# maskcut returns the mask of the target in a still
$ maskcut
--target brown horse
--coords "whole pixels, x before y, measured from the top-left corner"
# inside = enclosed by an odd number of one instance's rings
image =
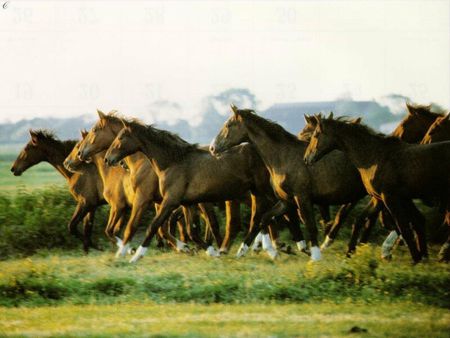
[[[13,164],[11,170],[15,176],[19,176],[29,168],[43,161],[50,163],[67,181],[69,185],[69,189],[77,204],[77,206],[68,226],[70,233],[83,240],[83,248],[87,254],[89,247],[98,248],[92,244],[91,239],[92,229],[94,221],[94,217],[97,207],[105,203],[103,196],[103,184],[94,165],[90,164],[85,164],[80,167],[80,172],[74,174],[65,169],[63,165],[63,161],[75,145],[76,141],[60,141],[51,132],[44,130],[30,130],[31,139],[22,150]],[[77,225],[83,219],[83,236],[77,231]]]
[[[450,113],[445,114],[447,115],[437,118],[436,120],[431,126],[422,140],[421,144],[431,144],[429,143],[448,141],[450,140]],[[449,230],[449,235],[446,243],[442,247],[439,253],[439,260],[444,261],[450,261],[450,229]],[[450,213],[447,209],[445,223],[450,227]]]
[[[408,143],[420,143],[423,138],[433,123],[444,115],[437,113],[431,112],[431,105],[421,105],[409,103],[406,103],[407,113],[391,135],[400,139]],[[395,243],[399,237],[399,234],[395,230],[391,232],[383,243],[382,248],[382,258],[389,259],[392,257],[392,250]],[[370,203],[374,205],[373,213],[383,212],[383,218],[388,220],[392,224],[391,218],[387,212],[383,208],[383,203],[376,203],[376,199],[372,199]],[[417,227],[425,229],[425,219],[419,212],[414,219]],[[361,225],[356,223],[355,232],[358,233]],[[424,254],[427,255],[426,248]],[[374,225],[369,223],[370,227]]]
[[[437,142],[447,141],[450,140],[450,112],[444,116],[438,117],[430,127],[425,135],[422,140],[420,144],[427,144]]]
[[[133,206],[135,195],[132,185],[131,170],[126,170],[119,166],[114,168],[107,166],[103,159],[106,151],[94,154],[90,159],[97,169],[104,185],[104,198],[111,207],[108,222],[105,228],[105,233],[112,242],[117,244],[119,248],[116,253],[116,257],[122,256],[130,250],[130,246],[123,244],[118,235],[125,216],[126,209]],[[71,152],[67,157],[64,162],[65,167],[71,171],[76,172],[86,163],[78,158],[78,154],[81,144],[87,136],[88,132],[82,132],[83,138],[76,144]],[[167,228],[163,227],[160,232],[161,238],[165,238],[172,247],[177,248],[177,244],[181,248],[176,239],[168,232]],[[133,207],[132,209],[131,217],[133,217]],[[143,208],[149,207],[145,205]]]
[[[410,224],[414,224],[413,218],[420,214],[413,203],[411,198],[421,198],[427,200],[435,200],[449,209],[450,178],[448,174],[450,169],[450,142],[445,142],[428,145],[413,145],[405,143],[394,137],[387,137],[377,134],[365,126],[338,119],[337,121],[331,118],[324,119],[318,116],[317,126],[304,157],[306,162],[311,163],[317,161],[332,150],[338,149],[346,153],[351,162],[358,168],[363,182],[368,193],[382,202],[394,218],[399,230],[407,244],[414,262],[418,262],[426,252],[426,242],[423,229],[415,227],[419,242],[416,246]]]
[[[307,143],[298,139],[280,126],[257,115],[251,110],[242,110],[232,106],[233,114],[226,122],[221,130],[211,144],[210,151],[214,154],[219,154],[242,142],[250,142],[256,149],[271,177],[271,185],[279,200],[276,206],[264,215],[261,225],[266,226],[265,222],[285,211],[286,203],[294,203],[297,207],[301,218],[309,231],[311,244],[311,259],[316,260],[320,259],[320,251],[317,240],[317,230],[313,210],[313,203],[321,205],[343,204],[359,200],[365,193],[364,188],[360,182],[358,187],[357,173],[339,152],[334,152],[316,165],[307,168],[302,159]],[[354,175],[348,175],[351,170],[355,171]]]
[[[162,199],[159,188],[158,177],[153,169],[149,160],[143,153],[139,152],[124,158],[124,161],[129,170],[131,182],[132,203],[132,210],[130,218],[126,226],[124,234],[123,241],[119,241],[119,246],[118,255],[122,255],[128,250],[129,244],[135,233],[138,225],[141,221],[143,212],[153,203],[160,203]],[[98,110],[99,120],[89,132],[87,136],[80,145],[78,156],[81,160],[85,160],[98,153],[106,151],[113,141],[119,132],[123,127],[121,120],[115,113],[105,114]],[[184,209],[184,215],[188,234],[192,240],[200,246],[206,248],[208,255],[216,256],[218,255],[211,242],[205,243],[199,236],[198,232],[192,227],[195,210],[190,210]],[[207,229],[211,230],[216,241],[220,247],[222,240],[218,223],[213,210],[211,206],[205,205],[199,205],[207,224]],[[176,239],[176,248],[180,251],[186,251],[188,246],[183,242]]]
[[[431,105],[417,105],[409,103],[406,103],[407,110],[407,114],[392,133],[391,135],[400,139],[405,142],[410,143],[419,143],[427,132],[436,119],[443,116],[442,114],[431,112]]]
[[[163,198],[160,209],[150,225],[145,239],[133,257],[129,262],[135,262],[144,255],[156,231],[179,205],[191,205],[203,202],[217,202],[237,199],[244,195],[247,191],[251,190],[253,199],[251,224],[258,224],[263,211],[272,205],[267,198],[267,173],[251,145],[243,145],[232,149],[218,158],[212,156],[206,151],[201,149],[196,145],[188,143],[172,133],[147,126],[135,121],[124,121],[125,126],[115,139],[108,151],[105,160],[111,164],[117,163],[124,157],[136,152],[141,151],[148,156],[159,179],[160,190]],[[263,244],[270,245],[269,237]]]
[[[339,209],[332,223],[325,221],[325,230],[324,228],[325,239],[320,248],[323,250],[330,246],[334,241],[347,216],[358,202],[343,204]],[[309,143],[311,137],[316,127],[316,120],[314,117],[304,114],[305,126],[297,135],[298,139]],[[360,228],[366,221],[365,219],[367,214],[369,213],[370,207],[366,207],[365,211],[358,219],[357,224],[353,225],[352,235],[347,254],[349,254],[355,250],[357,238],[355,230]],[[354,177],[359,179],[359,173],[355,170],[350,172],[350,175],[358,174]],[[376,220],[376,214],[375,217],[369,217],[369,222],[373,224]],[[372,225],[367,225],[365,229],[370,229]],[[329,206],[322,206],[322,208],[329,208]],[[363,237],[368,238],[366,232]]]

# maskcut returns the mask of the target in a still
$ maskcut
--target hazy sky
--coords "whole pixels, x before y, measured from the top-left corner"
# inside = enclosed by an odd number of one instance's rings
[[[420,103],[436,102],[448,108],[450,104],[450,1],[302,1],[290,2],[248,1],[201,2],[178,1],[25,1],[11,0],[0,13],[0,121],[41,116],[69,116],[95,113],[96,107],[106,110],[117,109],[129,115],[143,116],[153,101],[167,100],[178,103],[181,108],[176,117],[199,117],[203,98],[231,87],[248,88],[258,97],[262,109],[276,102],[331,100],[348,93],[355,99],[372,99],[391,93],[403,94]],[[168,109],[160,114],[175,114]]]

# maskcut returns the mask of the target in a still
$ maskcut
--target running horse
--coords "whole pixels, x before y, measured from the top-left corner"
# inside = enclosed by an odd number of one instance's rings
[[[76,141],[71,140],[63,141],[56,138],[54,134],[46,130],[30,130],[30,140],[21,151],[12,166],[11,171],[15,176],[19,176],[29,168],[41,162],[48,162],[65,178],[68,183],[70,192],[77,203],[77,206],[71,219],[68,225],[69,233],[83,240],[83,249],[87,253],[90,247],[98,249],[92,242],[91,238],[94,221],[95,212],[98,207],[106,203],[103,196],[103,184],[94,165],[85,163],[80,168],[79,173],[73,173],[69,171],[64,167],[63,162],[75,145]],[[77,225],[83,220],[83,236],[78,232]]]
[[[332,119],[332,113],[328,119],[317,116],[317,126],[304,157],[306,163],[313,163],[319,160],[334,149],[338,149],[346,153],[349,159],[358,170],[368,194],[382,202],[394,219],[398,228],[408,247],[414,262],[419,262],[426,253],[426,241],[423,228],[419,227],[420,223],[415,223],[414,219],[419,213],[411,199],[418,198],[429,200],[434,200],[449,210],[450,176],[450,142],[443,142],[426,145],[409,144],[401,141],[396,137],[389,137],[376,133],[366,126],[350,122],[343,119]],[[418,240],[416,244],[411,226],[414,225]]]
[[[218,158],[211,156],[208,151],[201,149],[195,144],[188,143],[175,134],[146,125],[134,120],[123,121],[124,126],[110,147],[105,157],[106,161],[112,165],[116,164],[123,158],[139,151],[143,152],[150,160],[153,168],[159,179],[159,185],[162,196],[161,207],[149,227],[144,240],[130,261],[132,263],[144,256],[157,230],[167,219],[173,211],[181,205],[186,206],[204,202],[219,202],[238,199],[246,194],[250,190],[252,194],[252,211],[251,224],[259,224],[262,212],[273,205],[267,197],[270,192],[267,186],[268,174],[251,145],[247,144],[232,149]],[[269,238],[262,244],[271,245]]]
[[[321,255],[317,237],[318,233],[315,222],[313,204],[324,205],[344,204],[357,201],[366,194],[363,186],[356,175],[349,175],[349,170],[354,170],[340,152],[333,152],[325,159],[310,167],[306,166],[302,159],[307,146],[307,142],[299,140],[296,136],[289,133],[279,125],[255,114],[253,110],[239,109],[232,104],[233,115],[225,122],[223,127],[210,146],[210,152],[215,155],[224,154],[233,147],[244,142],[250,142],[256,149],[271,177],[270,181],[272,188],[279,200],[276,205],[263,216],[261,226],[266,228],[266,223],[272,218],[285,212],[288,205],[294,203],[298,209],[300,218],[306,226],[310,236],[311,246],[311,260],[319,260]]]

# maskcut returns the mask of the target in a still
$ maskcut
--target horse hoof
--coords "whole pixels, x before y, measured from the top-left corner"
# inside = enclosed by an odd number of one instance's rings
[[[134,255],[136,251],[136,248],[129,248],[127,252],[129,255]]]
[[[312,247],[311,248],[311,260],[314,261],[319,261],[321,258],[321,252],[319,247],[318,246],[314,246]]]
[[[249,249],[248,245],[244,243],[242,243],[238,250],[237,254],[236,255],[237,258],[243,257],[247,252]]]
[[[389,255],[383,255],[382,254],[381,259],[387,261],[392,261],[392,254],[387,254]]]
[[[216,250],[215,249],[213,246],[209,246],[206,251],[205,250],[207,256],[214,257],[218,257],[220,256],[220,252]]]
[[[334,240],[328,236],[326,236],[325,239],[320,248],[322,251],[329,247],[333,242]]]
[[[268,251],[267,252],[269,256],[272,260],[274,260],[278,257],[278,253],[277,250],[273,249],[274,248],[270,248],[266,250]]]
[[[135,263],[144,256],[148,249],[149,248],[145,247],[139,246],[132,258],[129,261],[129,263]]]
[[[219,251],[219,254],[222,255],[226,255],[230,252],[227,251],[229,250],[225,248],[221,248]]]

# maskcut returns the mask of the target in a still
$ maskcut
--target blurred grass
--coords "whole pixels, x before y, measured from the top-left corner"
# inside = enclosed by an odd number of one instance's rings
[[[42,251],[32,257],[23,259],[11,259],[0,262],[0,306],[32,306],[67,304],[111,304],[152,302],[161,304],[174,303],[196,303],[203,304],[222,303],[231,304],[264,303],[313,303],[327,301],[335,303],[357,302],[369,304],[388,302],[407,301],[441,307],[450,308],[450,266],[432,261],[414,266],[410,264],[409,254],[404,247],[398,249],[392,263],[383,262],[379,258],[379,249],[369,245],[360,248],[355,256],[350,259],[343,257],[344,244],[340,242],[325,253],[322,262],[311,263],[306,255],[282,255],[276,262],[263,255],[251,255],[239,260],[234,257],[236,246],[230,255],[216,259],[210,258],[201,252],[194,256],[160,251],[152,247],[145,258],[135,265],[129,264],[125,258],[116,260],[112,252],[96,253],[85,256],[76,253],[70,254],[60,252]],[[439,247],[432,247],[431,253],[434,258]]]
[[[30,337],[52,336],[57,337],[218,337],[406,337],[448,337],[450,316],[448,311],[412,303],[381,304],[371,308],[364,304],[331,304],[326,302],[317,304],[285,305],[228,305],[168,304],[164,305],[144,304],[128,304],[119,306],[103,305],[89,305],[85,306],[67,305],[56,307],[26,308],[0,308],[0,334],[11,336]],[[367,333],[349,333],[350,329],[355,326],[366,329]]]

